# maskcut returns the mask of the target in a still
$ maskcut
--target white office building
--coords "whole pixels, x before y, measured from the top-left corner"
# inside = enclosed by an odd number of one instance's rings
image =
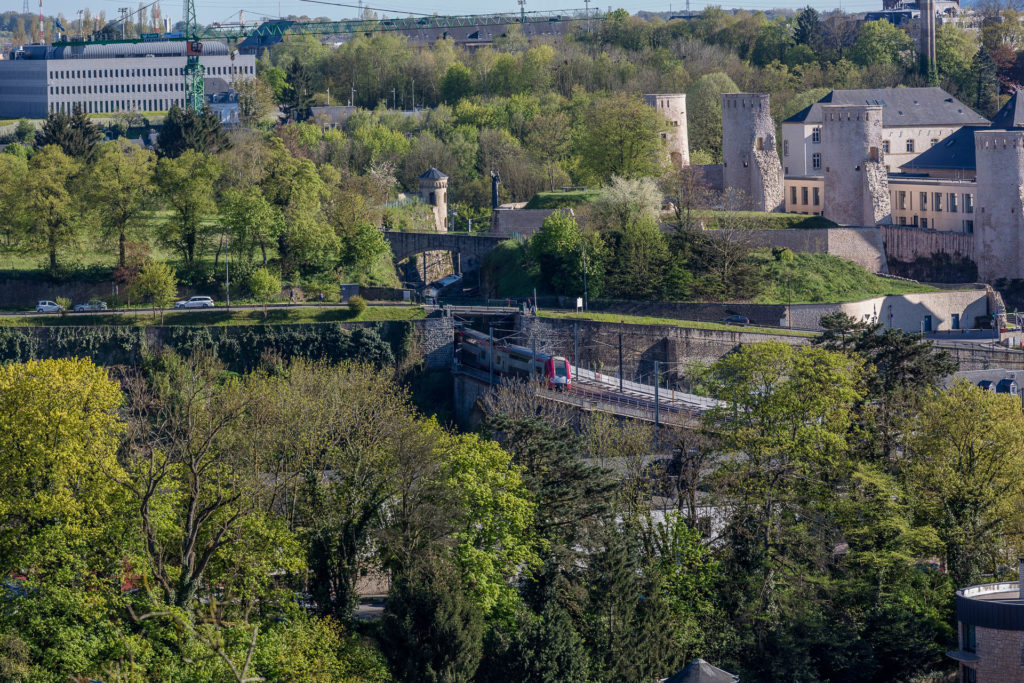
[[[45,118],[49,113],[60,111],[70,112],[77,103],[85,113],[112,113],[120,111],[161,111],[169,109],[174,103],[184,105],[185,96],[183,71],[186,64],[186,43],[182,41],[161,41],[157,42],[103,43],[58,46],[32,45],[19,48],[0,59],[0,118]],[[255,56],[230,52],[224,43],[204,40],[201,61],[208,79],[218,78],[229,83],[255,76]]]

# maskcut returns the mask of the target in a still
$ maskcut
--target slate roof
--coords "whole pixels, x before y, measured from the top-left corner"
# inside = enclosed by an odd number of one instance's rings
[[[431,167],[430,169],[419,176],[420,179],[426,179],[435,180],[447,178],[449,177],[434,167]]]
[[[1007,130],[1017,128],[1024,128],[1024,101],[1018,97],[1019,92],[1013,95],[994,117],[989,126],[964,126],[899,168],[910,171],[932,169],[976,171],[974,132],[978,130]]]
[[[931,169],[956,170],[974,171],[976,167],[975,156],[975,131],[988,129],[984,126],[965,126],[958,129],[948,136],[900,167],[904,171],[911,171]]]
[[[958,371],[943,380],[942,386],[947,389],[956,381],[962,379],[988,390],[1004,393],[1009,393],[1009,385],[1020,380],[1024,381],[1024,371],[1004,369],[989,369],[991,370]]]
[[[666,679],[661,683],[736,683],[740,681],[738,677],[714,666],[702,659],[696,659],[679,672]]]
[[[950,125],[984,125],[989,122],[951,95],[939,87],[919,88],[891,88],[848,90],[833,90],[820,100],[787,119],[782,123],[818,123],[822,121],[822,104],[844,104],[848,105],[879,104],[883,106],[883,127],[903,126]]]

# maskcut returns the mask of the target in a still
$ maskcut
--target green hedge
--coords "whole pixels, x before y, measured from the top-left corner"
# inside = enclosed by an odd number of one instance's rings
[[[243,372],[257,367],[265,357],[274,356],[287,360],[298,357],[331,362],[354,360],[370,363],[378,367],[391,366],[404,359],[411,349],[414,326],[410,321],[382,323],[349,331],[339,324],[288,326],[252,326],[241,328],[186,327],[155,328],[163,347],[187,356],[199,350],[211,350],[232,370]],[[141,363],[149,352],[144,329],[123,327],[64,327],[23,329],[12,327],[0,327],[0,362],[23,362],[35,359],[66,357],[87,357],[102,365],[135,365]]]
[[[525,205],[523,209],[548,209],[571,208],[594,200],[600,191],[596,190],[583,190],[585,191],[561,192],[544,192],[538,193]]]

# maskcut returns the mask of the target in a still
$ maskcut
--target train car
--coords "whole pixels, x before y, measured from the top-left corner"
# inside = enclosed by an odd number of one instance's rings
[[[500,376],[526,377],[536,375],[543,376],[551,388],[566,389],[571,388],[572,380],[571,367],[566,358],[538,352],[534,355],[533,350],[514,345],[503,345],[496,343],[493,352],[493,372]],[[471,330],[461,330],[456,333],[457,355],[459,363],[482,370],[492,370],[492,348],[487,336]]]

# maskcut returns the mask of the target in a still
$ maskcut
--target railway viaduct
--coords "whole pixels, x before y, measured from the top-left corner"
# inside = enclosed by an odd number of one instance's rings
[[[446,251],[452,253],[452,261],[457,273],[478,269],[482,263],[485,254],[497,247],[499,243],[509,238],[461,233],[383,231],[384,236],[390,244],[396,265],[417,254],[434,251]]]

